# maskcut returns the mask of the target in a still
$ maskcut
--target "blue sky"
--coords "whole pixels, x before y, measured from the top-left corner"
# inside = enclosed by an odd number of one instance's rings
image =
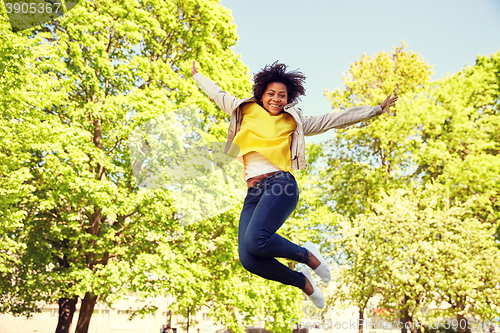
[[[332,90],[342,87],[342,74],[348,70],[351,62],[365,54],[372,55],[382,50],[389,51],[403,40],[409,45],[407,49],[420,54],[433,66],[434,80],[448,73],[455,73],[467,65],[473,65],[477,55],[490,55],[500,50],[500,0],[329,0],[266,0],[221,0],[222,5],[231,10],[240,40],[234,48],[235,52],[241,54],[242,60],[249,67],[252,74],[257,72],[265,65],[277,60],[285,63],[292,69],[299,69],[307,76],[306,93],[299,105],[306,115],[314,115],[332,111],[323,93],[326,88]],[[316,142],[331,137],[332,133],[328,132],[307,141]]]

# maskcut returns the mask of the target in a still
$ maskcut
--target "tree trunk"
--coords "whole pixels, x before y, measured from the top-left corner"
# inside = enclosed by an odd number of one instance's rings
[[[410,315],[408,309],[404,309],[402,312],[403,314],[403,318],[402,316],[403,322],[402,320],[403,324],[402,330],[401,328],[402,333],[408,333],[408,331],[412,333],[422,333],[422,324],[420,321],[414,322],[413,316]]]
[[[359,312],[358,325],[358,333],[363,333],[364,319],[364,309],[360,308]]]
[[[400,319],[400,320],[402,324],[401,333],[408,333],[408,327],[409,329],[408,322],[409,320],[410,322],[408,311],[406,308],[403,310],[402,311],[402,315]]]
[[[403,308],[401,311],[402,316],[401,317],[402,321],[402,325],[401,332],[404,333],[408,333],[409,330],[412,333],[416,333],[414,328],[413,325],[413,319],[408,310],[407,302],[409,301],[409,298],[406,294],[403,300]]]
[[[88,333],[89,325],[97,299],[97,296],[90,296],[90,292],[87,292],[81,304],[80,312],[76,328],[75,333]]]
[[[172,311],[168,310],[167,311],[167,327],[171,327],[172,325]]]
[[[461,314],[465,307],[461,299],[457,302],[457,307],[459,311],[456,318],[458,322],[457,333],[471,333],[468,323],[467,319]]]
[[[78,300],[78,297],[75,297],[71,299],[65,298],[60,298],[58,302],[59,304],[59,309],[58,322],[55,333],[69,333],[70,328],[76,308],[76,304]]]
[[[77,323],[75,333],[88,333],[90,322],[98,296],[91,295],[90,292],[86,292],[81,304],[79,317]],[[89,218],[90,225],[86,232],[94,236],[99,236],[102,215],[102,210],[99,206],[94,206],[94,211]],[[94,134],[93,141],[96,147],[103,150],[101,126],[101,119],[97,118],[93,120],[94,130]],[[98,263],[106,266],[109,257],[105,256],[98,261],[94,252],[89,252],[86,259],[88,268],[91,269]],[[97,165],[97,173],[96,177],[101,181],[106,180],[106,174],[104,166],[99,162]],[[91,241],[89,245],[92,247],[95,246],[95,241]],[[93,102],[97,102],[94,99],[93,97]]]

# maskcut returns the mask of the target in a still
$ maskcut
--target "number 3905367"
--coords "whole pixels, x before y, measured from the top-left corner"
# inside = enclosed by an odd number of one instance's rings
[[[28,14],[33,14],[40,13],[38,14],[57,12],[62,3],[56,3],[52,4],[48,3],[28,3],[20,2],[18,3],[5,3],[7,13],[14,13],[19,14],[17,13]]]

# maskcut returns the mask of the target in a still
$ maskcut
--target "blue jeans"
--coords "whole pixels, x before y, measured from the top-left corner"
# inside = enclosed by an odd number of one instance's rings
[[[306,283],[306,277],[301,273],[293,270],[279,262],[275,257],[286,258],[303,263],[308,263],[310,256],[309,251],[276,234],[278,230],[293,211],[298,203],[299,195],[298,187],[294,177],[291,173],[281,171],[269,176],[248,189],[240,217],[238,234],[239,252],[240,261],[245,269],[266,279],[272,280],[303,289]]]

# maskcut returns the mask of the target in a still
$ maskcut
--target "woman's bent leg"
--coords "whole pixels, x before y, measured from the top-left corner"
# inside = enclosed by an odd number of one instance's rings
[[[262,185],[263,189],[259,201],[254,210],[247,229],[245,233],[245,245],[248,251],[257,256],[262,257],[277,257],[286,258],[303,263],[307,263],[309,259],[310,254],[308,250],[295,244],[276,233],[293,211],[297,204],[299,196],[297,184],[293,176],[289,173],[283,173],[278,176],[274,175],[265,179]]]
[[[305,277],[302,273],[292,270],[278,261],[274,257],[286,258],[305,263],[309,260],[309,251],[276,234],[275,234],[295,208],[298,201],[298,189],[295,180],[290,173],[280,173],[276,176],[272,176],[252,187],[248,191],[240,218],[238,237],[240,261],[247,270],[264,278],[295,286],[301,289],[305,288]]]

